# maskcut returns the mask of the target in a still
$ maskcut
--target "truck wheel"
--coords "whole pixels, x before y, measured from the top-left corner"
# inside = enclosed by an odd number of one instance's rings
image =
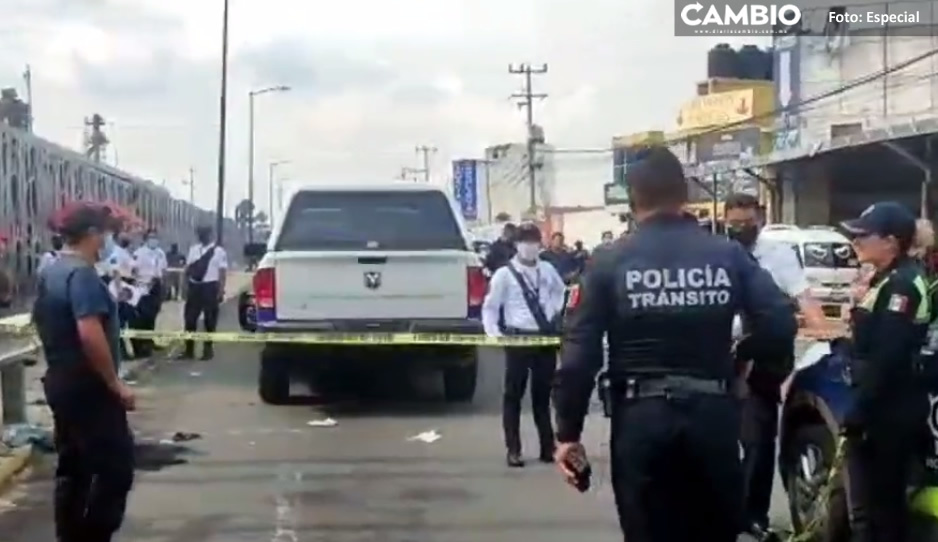
[[[283,405],[288,403],[290,398],[290,375],[282,358],[275,356],[275,353],[266,348],[262,351],[258,384],[258,389],[261,400],[265,403],[273,405]]]
[[[834,482],[826,507],[819,503],[822,489],[826,483],[829,470],[835,454],[835,437],[824,424],[798,426],[793,434],[785,451],[784,483],[788,493],[790,514],[795,532],[802,533],[812,527],[816,534],[810,540],[821,542],[840,542],[849,540],[848,512],[842,474]]]
[[[462,364],[444,369],[443,375],[444,391],[444,395],[447,402],[469,402],[473,399],[477,385],[477,380],[478,362],[476,350],[473,348],[471,352],[466,354],[464,359],[466,359]]]

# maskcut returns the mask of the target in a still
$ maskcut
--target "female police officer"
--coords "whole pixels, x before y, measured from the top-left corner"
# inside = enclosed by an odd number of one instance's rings
[[[56,227],[62,235],[66,245],[59,258],[42,271],[33,316],[48,367],[43,381],[47,400],[53,413],[58,457],[55,490],[55,517],[57,540],[61,542],[109,542],[122,523],[128,494],[133,480],[133,441],[126,414],[135,404],[133,391],[118,378],[119,336],[117,308],[94,268],[95,263],[107,258],[114,245],[113,233],[117,228],[107,208],[96,204],[78,203],[66,209]]]
[[[910,460],[915,451],[915,437],[925,416],[925,398],[916,385],[916,360],[925,338],[930,310],[926,284],[920,267],[907,255],[916,231],[914,216],[898,203],[886,202],[872,205],[859,218],[842,224],[852,238],[859,260],[876,268],[869,288],[851,314],[850,323],[853,339],[853,360],[850,373],[855,392],[855,401],[843,424],[846,437],[847,482],[851,529],[854,541],[902,542],[907,539],[906,487]]]

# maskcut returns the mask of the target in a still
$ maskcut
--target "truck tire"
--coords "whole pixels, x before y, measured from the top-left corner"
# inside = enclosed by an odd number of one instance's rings
[[[478,367],[477,352],[474,347],[470,353],[465,354],[466,361],[459,365],[445,368],[443,372],[444,396],[447,402],[457,403],[458,402],[468,402],[472,401],[477,387]]]
[[[283,359],[276,357],[275,353],[265,348],[261,354],[261,358],[258,385],[259,396],[264,403],[272,405],[286,405],[290,399],[290,376]]]
[[[789,507],[793,526],[797,534],[804,531],[810,518],[804,512],[809,503],[816,501],[819,495],[806,488],[817,486],[807,480],[802,463],[802,457],[810,450],[821,455],[818,459],[824,474],[821,478],[825,480],[835,454],[836,436],[823,424],[797,426],[784,453],[786,465],[783,470],[785,474],[784,484],[788,492]],[[847,503],[842,473],[835,482],[830,494],[826,512],[827,516],[826,520],[822,521],[817,533],[810,540],[818,542],[845,542],[849,540],[849,531]],[[818,461],[806,460],[809,465]]]

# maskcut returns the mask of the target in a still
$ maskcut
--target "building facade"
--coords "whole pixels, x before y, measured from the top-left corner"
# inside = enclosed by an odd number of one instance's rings
[[[534,203],[537,210],[537,216],[531,217],[531,186],[528,165],[528,149],[526,143],[508,143],[489,147],[485,151],[480,178],[480,216],[494,219],[503,213],[508,215],[512,221],[543,218],[543,210],[553,204],[554,192],[556,184],[556,172],[553,146],[545,143],[537,144],[535,148],[535,164]]]

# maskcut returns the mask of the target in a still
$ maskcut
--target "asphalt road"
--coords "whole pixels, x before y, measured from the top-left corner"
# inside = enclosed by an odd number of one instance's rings
[[[139,387],[141,410],[133,419],[139,437],[156,442],[178,431],[198,433],[200,438],[172,446],[154,444],[148,454],[148,471],[140,471],[120,541],[130,542],[307,542],[425,542],[568,542],[572,539],[621,542],[608,475],[605,420],[591,415],[585,440],[595,466],[594,490],[582,496],[564,485],[551,465],[530,464],[524,469],[507,469],[504,462],[499,413],[502,361],[498,352],[484,352],[479,392],[472,406],[454,407],[441,403],[438,382],[418,382],[414,389],[399,388],[382,379],[392,392],[338,403],[273,407],[260,404],[255,391],[258,349],[250,345],[224,345],[213,362],[167,363]],[[8,502],[0,503],[0,537],[5,542],[46,542],[53,539],[50,504],[51,484],[48,467],[38,467],[27,482],[4,497]],[[529,415],[523,421],[528,455],[536,453],[536,438]],[[787,524],[783,495],[779,489],[773,512],[778,523]],[[436,431],[442,438],[432,443],[407,440],[426,431]],[[330,417],[338,422],[334,427],[311,427],[309,422]],[[223,322],[228,330],[236,325],[229,308]]]

